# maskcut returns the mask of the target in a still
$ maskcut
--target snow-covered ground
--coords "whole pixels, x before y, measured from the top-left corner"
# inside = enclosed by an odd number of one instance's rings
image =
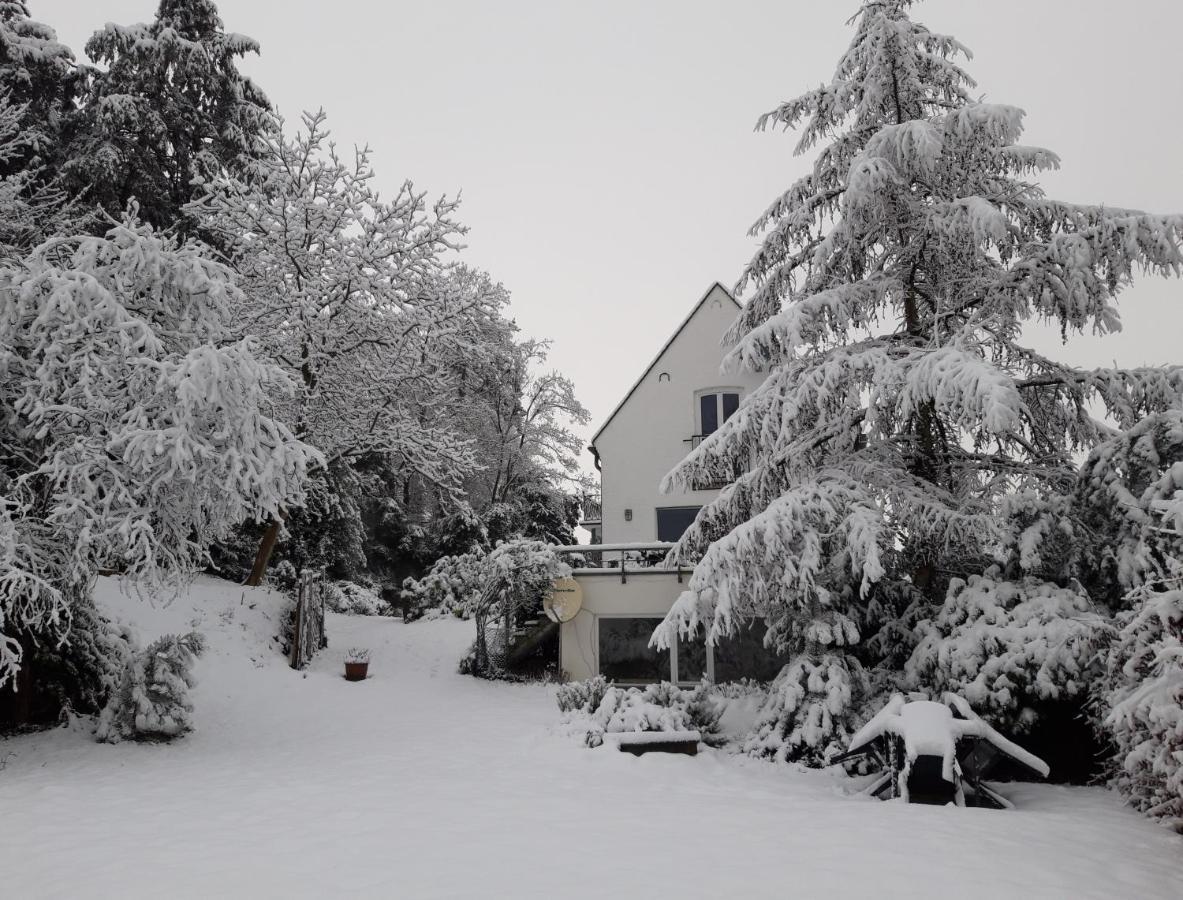
[[[455,674],[456,661],[470,637],[470,623],[444,620],[406,625],[391,619],[330,616],[330,644],[306,674],[288,670],[271,641],[280,598],[201,578],[189,594],[160,609],[118,594],[109,580],[99,585],[102,603],[139,623],[144,638],[194,625],[211,639],[198,671],[197,731],[173,746],[97,744],[80,728],[0,740],[0,896],[25,898],[392,897],[641,897],[1178,898],[1183,895],[1183,840],[1126,809],[1108,791],[1039,785],[1006,786],[1018,810],[1004,811],[913,806],[848,797],[842,780],[707,751],[697,757],[622,754],[610,746],[587,751],[559,732],[551,688],[481,682]],[[360,684],[341,679],[343,654],[354,644],[372,647],[371,678]]]

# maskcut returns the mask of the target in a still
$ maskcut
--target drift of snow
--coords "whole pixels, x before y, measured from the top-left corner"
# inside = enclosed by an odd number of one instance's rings
[[[584,749],[559,732],[552,687],[484,682],[455,674],[455,662],[471,639],[472,623],[449,619],[405,625],[392,618],[328,615],[329,645],[303,674],[289,669],[273,643],[284,598],[204,577],[169,605],[122,596],[109,579],[99,580],[99,606],[136,624],[143,640],[192,628],[205,634],[209,648],[196,665],[194,732],[173,745],[100,745],[80,726],[0,741],[0,860],[5,896],[51,898],[232,897],[555,897],[645,896],[783,898],[789,888],[798,896],[1105,898],[1173,899],[1183,874],[1179,837],[1128,809],[1110,791],[1036,784],[1006,785],[1017,811],[959,810],[850,798],[861,781],[701,749],[697,757]],[[344,653],[357,644],[372,648],[369,680],[352,684],[342,679]],[[661,859],[694,860],[693,864],[659,865]]]

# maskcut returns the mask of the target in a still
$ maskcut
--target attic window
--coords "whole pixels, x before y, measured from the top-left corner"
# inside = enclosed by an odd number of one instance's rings
[[[671,378],[669,372],[661,372],[658,377],[659,383],[670,382]]]
[[[711,434],[718,429],[719,425],[729,419],[737,410],[739,403],[739,392],[719,391],[699,394],[699,434],[704,436]]]

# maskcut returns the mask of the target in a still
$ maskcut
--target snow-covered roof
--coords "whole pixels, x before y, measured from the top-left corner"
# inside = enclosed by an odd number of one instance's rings
[[[643,372],[625,396],[615,408],[592,438],[590,450],[595,453],[595,443],[615,417],[655,367],[665,353],[703,306],[716,289],[720,290],[738,309],[742,309],[742,304],[719,282],[715,282],[707,290],[690,311]]]

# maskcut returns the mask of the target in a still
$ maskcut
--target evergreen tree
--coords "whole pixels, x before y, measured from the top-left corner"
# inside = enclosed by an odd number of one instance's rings
[[[22,121],[24,134],[19,153],[7,154],[0,162],[0,176],[8,177],[26,169],[46,165],[55,157],[64,122],[73,113],[83,81],[71,50],[59,42],[53,29],[31,18],[25,0],[0,0],[0,90],[12,106],[23,110]]]
[[[170,227],[180,220],[183,206],[203,191],[193,182],[212,180],[224,172],[241,173],[268,151],[267,139],[278,130],[264,93],[237,69],[237,59],[259,50],[258,43],[247,37],[225,31],[213,0],[161,0],[153,23],[125,26],[109,24],[94,34],[85,47],[88,55],[105,69],[90,69],[90,87],[85,105],[72,127],[73,137],[65,170],[72,188],[117,217],[132,197],[138,202],[141,218],[156,227]]]
[[[812,169],[772,203],[752,228],[762,242],[737,286],[752,293],[729,336],[738,342],[724,366],[767,372],[767,378],[728,422],[699,446],[666,479],[666,488],[690,488],[744,471],[698,518],[674,552],[685,561],[702,555],[691,582],[653,639],[666,646],[680,634],[716,640],[753,615],[767,619],[769,643],[794,653],[795,684],[777,691],[766,715],[794,745],[788,757],[816,760],[851,726],[862,678],[856,658],[866,631],[941,600],[951,580],[982,573],[992,562],[1012,560],[1019,574],[1035,563],[1048,530],[1022,529],[1025,545],[1014,547],[1013,495],[1028,496],[1023,515],[1038,521],[1072,489],[1075,453],[1088,450],[1112,432],[1089,413],[1095,402],[1122,428],[1179,401],[1183,369],[1083,370],[1048,359],[1022,343],[1023,324],[1035,320],[1056,322],[1066,337],[1090,329],[1104,334],[1120,327],[1116,298],[1137,270],[1177,275],[1183,265],[1183,218],[1054,201],[1045,197],[1032,176],[1059,163],[1048,150],[1020,145],[1022,110],[971,99],[972,80],[956,61],[969,54],[961,44],[909,19],[910,0],[872,0],[856,15],[854,38],[831,81],[761,117],[757,127],[801,128],[798,153],[817,150]]]

